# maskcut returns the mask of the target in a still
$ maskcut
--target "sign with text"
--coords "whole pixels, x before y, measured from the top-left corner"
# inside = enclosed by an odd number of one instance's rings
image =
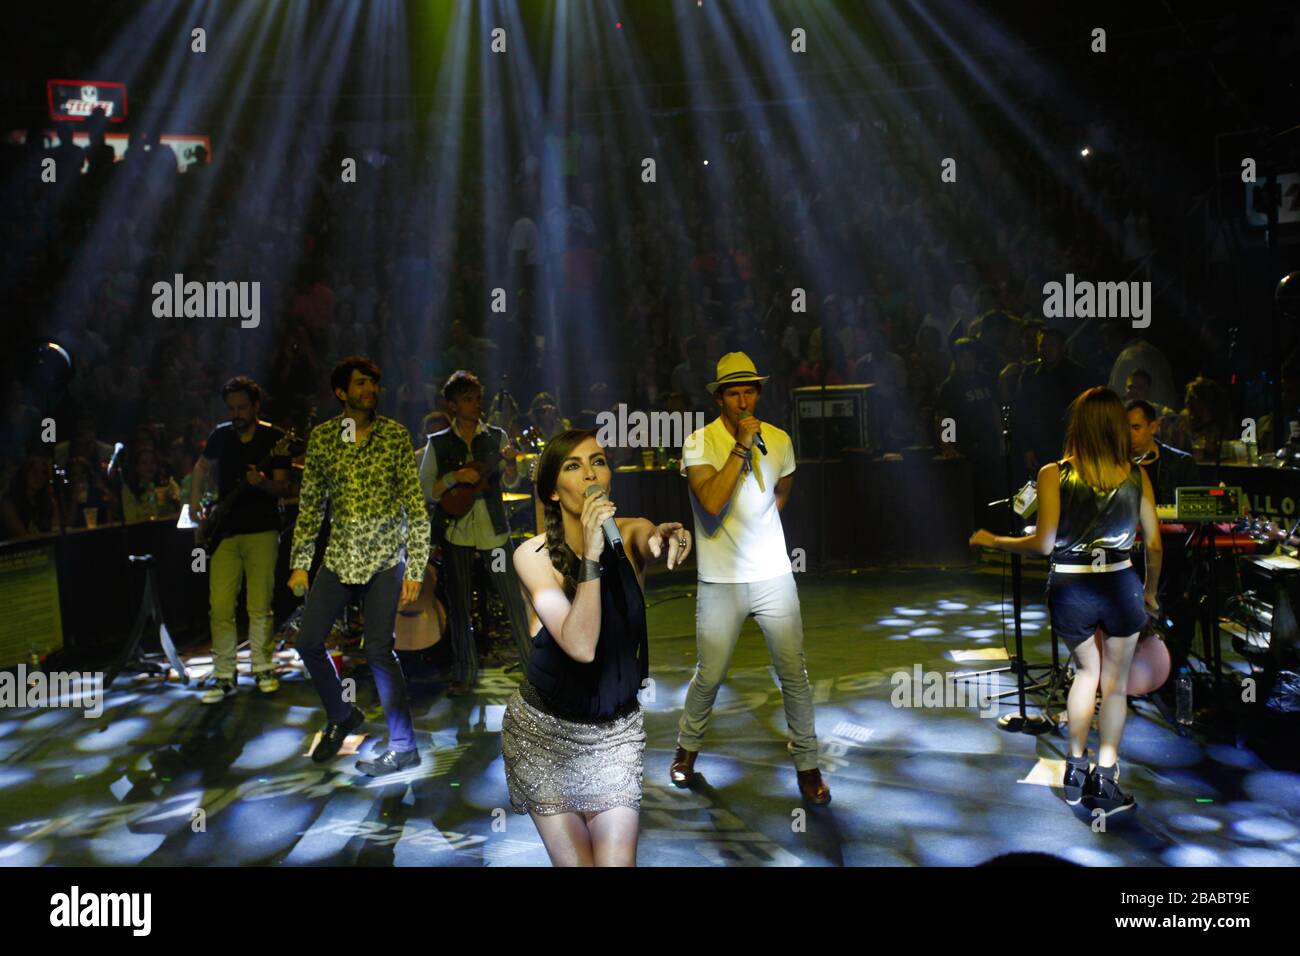
[[[1280,198],[1277,220],[1279,224],[1286,224],[1300,222],[1300,172],[1287,172],[1277,175],[1278,194]],[[1266,226],[1268,222],[1267,214],[1262,205],[1264,199],[1263,195],[1257,196],[1261,183],[1249,183],[1245,185],[1247,220],[1251,226]]]
[[[83,121],[89,118],[95,109],[102,109],[110,123],[123,123],[127,115],[127,91],[124,83],[103,81],[52,79],[47,81],[47,93],[50,119],[56,121]]]
[[[32,653],[43,656],[64,646],[54,544],[42,544],[31,547],[6,548],[0,555],[0,618],[0,667],[7,667],[28,661]]]

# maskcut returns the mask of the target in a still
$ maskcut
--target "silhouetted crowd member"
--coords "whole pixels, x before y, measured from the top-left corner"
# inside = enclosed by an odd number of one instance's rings
[[[1058,456],[1065,396],[1092,382],[1067,380],[1115,353],[1109,338],[1097,349],[1084,322],[1059,375],[1047,361],[1023,367],[1022,338],[1042,309],[1042,284],[1071,272],[1117,279],[1150,243],[1161,183],[1136,193],[1124,164],[1098,154],[1078,178],[1049,172],[1033,149],[986,159],[970,133],[947,124],[943,136],[974,156],[982,192],[920,190],[908,170],[929,159],[929,131],[924,117],[901,118],[884,131],[853,115],[801,148],[737,121],[710,153],[711,167],[686,163],[676,198],[660,202],[601,188],[602,165],[582,158],[625,159],[634,146],[592,123],[565,129],[564,174],[573,184],[563,201],[543,202],[544,143],[529,143],[499,171],[482,169],[460,183],[444,218],[428,216],[445,186],[420,174],[414,142],[383,131],[364,144],[335,129],[304,133],[292,149],[268,156],[249,133],[214,140],[203,177],[180,172],[158,129],[111,123],[100,109],[84,123],[88,146],[73,145],[66,125],[48,151],[39,130],[0,149],[0,170],[14,187],[0,230],[0,296],[23,330],[76,344],[75,408],[94,410],[103,442],[125,441],[138,421],[162,421],[173,439],[190,419],[221,416],[210,396],[235,367],[268,381],[274,420],[290,415],[304,429],[333,406],[324,372],[343,354],[377,351],[398,374],[380,398],[383,412],[413,428],[434,407],[426,386],[458,367],[479,368],[490,395],[504,384],[519,397],[548,392],[566,409],[581,408],[591,382],[626,383],[609,399],[650,411],[675,391],[697,408],[707,366],[695,354],[749,353],[772,375],[765,406],[773,420],[788,422],[791,387],[873,379],[889,402],[887,447],[924,442],[955,337],[973,336],[977,362],[1017,407],[1017,473]],[[178,273],[190,278],[260,280],[262,327],[207,321],[141,335],[132,318],[149,312],[152,283]],[[1112,375],[1142,368],[1152,376],[1151,400],[1176,407],[1195,341],[1171,322],[1135,338],[1127,329]],[[0,487],[19,464],[40,410],[6,404],[0,430]],[[1050,95],[1028,86],[1015,91],[1016,108],[1047,137],[1074,144]],[[37,169],[51,155],[72,192],[57,204],[20,170]],[[609,334],[588,349],[571,333],[574,314],[610,310]],[[1177,122],[1154,95],[1130,121],[1159,133]],[[483,310],[496,266],[506,268],[507,312]],[[359,181],[340,185],[335,160],[359,156]],[[1179,427],[1210,448],[1203,410]],[[193,212],[212,226],[180,237],[177,225]],[[1111,231],[1079,219],[1085,207],[1118,225]],[[1155,92],[1174,100],[1182,89],[1157,78]],[[130,137],[121,163],[106,135]],[[1018,183],[1041,183],[1030,209]],[[303,175],[321,156],[330,174]],[[865,184],[855,172],[864,167],[880,171]],[[805,292],[808,308],[797,310],[794,289]],[[686,156],[699,145],[681,131]],[[1063,354],[1055,331],[1045,349]],[[1264,408],[1245,408],[1264,424]]]
[[[162,469],[159,452],[152,446],[137,446],[128,458],[128,466],[123,474],[123,485],[121,494],[123,518],[127,523],[131,523],[176,516],[180,511],[180,490],[176,482],[165,475]]]
[[[62,510],[69,527],[92,527],[96,524],[112,524],[120,519],[120,499],[113,491],[105,479],[101,465],[89,462],[82,457],[73,457],[66,464],[67,481],[62,499]]]
[[[47,456],[31,453],[22,462],[10,481],[8,491],[0,503],[0,525],[5,539],[19,539],[58,531],[61,523],[59,504],[52,487],[52,462]]]
[[[1185,393],[1184,408],[1174,423],[1170,440],[1175,446],[1189,451],[1198,461],[1212,462],[1219,459],[1223,442],[1240,438],[1241,428],[1234,428],[1230,400],[1226,390],[1218,383],[1202,376],[1188,383]]]
[[[1042,466],[1060,457],[1070,401],[1090,385],[1086,371],[1066,356],[1065,335],[1056,329],[1045,328],[1038,335],[1038,360],[1025,368],[1020,375],[1014,402],[1013,439],[1016,456],[1015,473],[1025,480],[1035,477]]]
[[[940,387],[935,405],[939,446],[950,453],[957,450],[971,461],[972,512],[977,523],[986,521],[986,503],[1006,496],[999,404],[994,383],[979,364],[976,344],[972,339],[964,337],[954,342],[952,371]],[[955,446],[945,441],[949,420],[954,427]]]

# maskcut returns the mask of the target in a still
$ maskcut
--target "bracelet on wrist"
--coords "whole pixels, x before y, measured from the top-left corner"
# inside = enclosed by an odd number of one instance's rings
[[[584,558],[581,563],[577,580],[580,583],[587,581],[598,579],[601,575],[601,567],[599,562],[588,558]]]

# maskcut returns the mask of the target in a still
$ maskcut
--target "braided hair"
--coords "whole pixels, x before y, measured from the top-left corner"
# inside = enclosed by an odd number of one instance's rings
[[[576,591],[576,578],[579,567],[579,558],[568,545],[565,539],[562,509],[560,503],[549,498],[556,488],[560,467],[576,447],[588,439],[596,437],[596,430],[571,429],[559,433],[550,439],[537,463],[535,482],[536,491],[543,508],[545,540],[552,566],[562,575],[565,595],[572,600]]]

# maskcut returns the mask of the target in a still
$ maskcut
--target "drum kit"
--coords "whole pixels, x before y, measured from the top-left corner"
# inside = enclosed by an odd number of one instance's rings
[[[489,422],[505,429],[518,453],[516,460],[521,481],[516,490],[504,492],[502,498],[506,508],[509,523],[513,528],[517,526],[526,530],[512,532],[512,537],[526,538],[532,535],[536,520],[532,512],[533,490],[537,465],[546,443],[546,435],[538,426],[529,424],[525,425],[517,404],[503,381],[503,386],[494,398],[488,416]]]
[[[517,490],[504,492],[502,496],[512,527],[518,524],[530,530],[534,525],[530,502],[533,498],[533,484],[535,480],[537,463],[545,446],[545,440],[538,428],[528,425],[516,438],[514,443],[519,452],[517,459],[517,466],[521,479],[521,484]],[[527,536],[532,534],[531,529]]]

